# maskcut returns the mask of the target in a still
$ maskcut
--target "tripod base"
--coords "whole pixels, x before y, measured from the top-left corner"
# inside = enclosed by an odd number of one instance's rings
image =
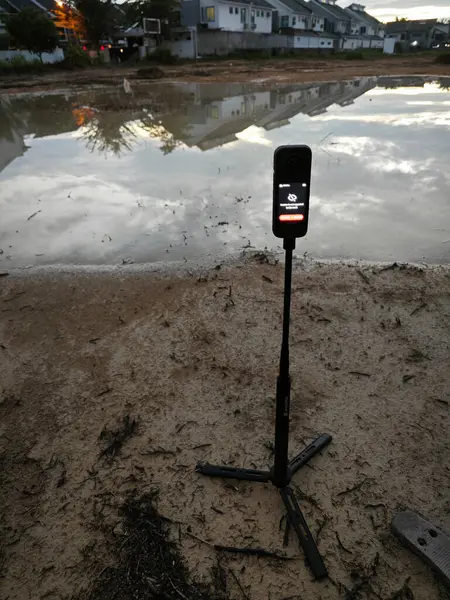
[[[273,469],[267,471],[212,465],[208,463],[198,463],[195,471],[207,476],[265,483],[271,483],[280,489],[281,496],[286,508],[289,521],[297,535],[300,544],[315,578],[320,579],[327,577],[327,570],[292,490],[289,486],[292,476],[327,445],[331,442],[331,436],[327,434],[322,434],[289,462],[285,478],[282,482],[278,481],[275,483]]]

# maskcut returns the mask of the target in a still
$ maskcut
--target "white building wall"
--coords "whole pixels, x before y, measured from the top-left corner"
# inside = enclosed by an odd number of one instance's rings
[[[307,49],[312,48],[317,49],[319,46],[319,38],[317,37],[297,35],[294,38],[294,48],[301,49]]]
[[[301,49],[329,49],[333,48],[333,38],[320,37],[301,35],[294,35],[294,48]]]
[[[389,37],[384,39],[383,44],[384,42],[383,48],[383,52],[387,54],[392,54],[394,53],[395,45],[396,41],[397,43],[397,39],[394,37]]]
[[[318,17],[313,14],[311,18],[311,28],[312,30],[317,32],[324,31],[324,24],[325,20],[323,19],[324,18]]]
[[[244,25],[241,20],[240,8],[236,5],[230,5],[223,3],[219,2],[217,3],[218,17],[218,23],[219,28],[229,31],[241,31],[244,29]],[[246,14],[247,23],[249,21],[248,13]],[[232,14],[229,13],[230,9],[232,10]]]
[[[371,44],[371,40],[369,39],[364,39],[363,37],[362,44],[362,48],[370,48]]]
[[[256,6],[250,7],[246,5],[233,4],[225,2],[215,2],[216,11],[214,24],[208,23],[209,27],[219,28],[225,31],[253,31],[257,33],[271,33],[272,29],[272,13],[270,9],[260,8]],[[245,24],[241,19],[241,11],[245,9]],[[202,0],[205,7],[208,0]],[[250,27],[252,23],[256,24],[254,28]]]
[[[347,23],[344,21],[338,21],[336,24],[336,33],[340,33],[345,34],[347,29]]]
[[[384,45],[384,40],[371,40],[371,45],[369,46],[373,49],[383,49]]]
[[[271,33],[272,29],[272,12],[266,8],[260,8],[256,7],[252,10],[255,14],[256,29],[253,30],[258,33]]]
[[[341,47],[345,50],[355,50],[360,48],[363,46],[363,42],[362,38],[343,38],[341,43],[342,43]]]

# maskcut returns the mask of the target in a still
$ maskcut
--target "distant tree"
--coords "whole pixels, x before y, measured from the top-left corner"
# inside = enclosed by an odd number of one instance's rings
[[[10,16],[6,19],[6,28],[11,37],[16,45],[23,48],[38,55],[41,61],[43,52],[51,52],[57,47],[58,39],[58,32],[53,20],[46,15],[43,11],[30,7],[22,10],[18,13]]]
[[[0,50],[8,50],[11,42],[10,35],[6,33],[0,33]]]
[[[74,6],[66,2],[58,0],[56,9],[52,12],[55,16],[55,23],[56,27],[66,30],[69,38],[69,43],[74,40],[79,41],[86,37],[85,25],[83,16]]]
[[[126,12],[128,21],[131,23],[137,22],[142,24],[143,18],[152,18],[159,19],[162,21],[168,21],[169,23],[176,19],[177,12],[180,8],[180,0],[130,0],[127,4],[127,8]]]
[[[74,6],[83,17],[84,25],[87,38],[96,49],[98,47],[101,40],[109,37],[112,28],[113,14],[113,9],[111,0],[74,0]]]

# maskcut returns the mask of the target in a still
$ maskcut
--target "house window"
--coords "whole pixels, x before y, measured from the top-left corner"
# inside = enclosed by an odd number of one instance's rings
[[[209,6],[211,7],[206,7],[205,11],[206,15],[206,21],[209,22],[215,21],[215,7],[213,6]]]
[[[236,7],[234,8],[234,12],[236,15],[240,12],[239,11],[238,7]]]
[[[366,34],[366,27],[364,26],[363,28],[362,26],[360,30],[361,34]]]
[[[206,110],[207,116],[208,118],[215,119],[219,119],[219,109],[218,107],[213,105],[209,105]]]
[[[280,23],[282,28],[284,27],[288,27],[289,25],[289,17],[287,16],[282,16],[281,19]]]
[[[271,14],[270,12],[267,12],[266,15],[267,18],[270,18]]]
[[[322,23],[320,26],[321,31],[322,30],[324,29],[324,25]]]
[[[233,7],[230,6],[229,9],[229,13],[232,14],[233,14]]]
[[[294,27],[296,24],[296,18],[294,15],[292,18],[292,26]]]
[[[260,11],[256,11],[256,16],[259,17],[260,15]]]
[[[241,8],[240,13],[240,17],[241,23],[245,24],[246,22],[246,10],[245,8]]]
[[[322,41],[321,40],[320,45],[324,45],[324,42]]]

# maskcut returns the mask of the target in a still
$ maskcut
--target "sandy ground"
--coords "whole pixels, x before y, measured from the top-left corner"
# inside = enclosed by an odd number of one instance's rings
[[[450,66],[434,64],[434,55],[418,56],[410,55],[360,60],[345,60],[327,57],[321,58],[298,58],[263,60],[224,60],[216,61],[204,60],[179,65],[157,67],[157,81],[240,82],[265,81],[296,83],[348,79],[359,76],[432,75],[450,77]],[[116,85],[122,82],[124,77],[144,81],[153,80],[155,72],[148,79],[144,74],[137,77],[137,72],[142,66],[128,68],[124,67],[94,68],[76,71],[55,71],[33,76],[4,76],[0,82],[0,88],[11,93],[29,90],[47,90],[70,86],[95,85]],[[151,69],[151,65],[146,64],[144,68]]]
[[[275,487],[203,478],[192,470],[198,460],[261,468],[271,464],[275,388],[280,338],[283,268],[254,258],[235,265],[171,277],[142,272],[118,271],[114,274],[54,274],[0,277],[0,597],[5,600],[74,598],[94,584],[104,569],[115,561],[110,545],[124,533],[117,513],[130,489],[142,494],[159,488],[158,510],[174,522],[173,531],[191,570],[206,576],[216,554],[211,544],[258,547],[283,552],[281,521],[284,511]],[[305,264],[297,260],[293,281],[291,368],[293,383],[291,450],[296,452],[319,432],[332,433],[334,442],[297,475],[293,484],[330,572],[329,581],[315,583],[293,538],[284,550],[293,560],[285,561],[269,558],[222,556],[223,562],[237,576],[230,590],[232,598],[325,600],[354,599],[438,600],[449,597],[430,569],[395,540],[388,529],[393,515],[404,506],[419,511],[436,524],[450,530],[450,476],[449,372],[450,270],[443,267],[390,267]],[[138,427],[115,455],[102,454],[108,442],[104,431],[119,427],[127,415]]]

